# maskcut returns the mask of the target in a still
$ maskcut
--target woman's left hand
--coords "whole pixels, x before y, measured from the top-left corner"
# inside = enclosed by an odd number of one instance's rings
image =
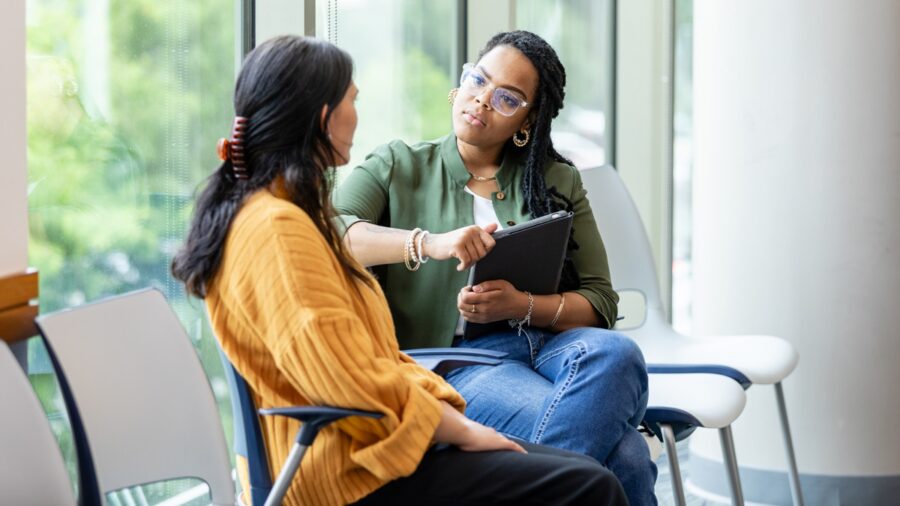
[[[477,323],[487,323],[504,320],[523,318],[528,310],[528,295],[518,290],[510,283],[504,280],[494,280],[483,282],[477,285],[464,287],[458,294],[458,309],[463,318],[467,321]]]

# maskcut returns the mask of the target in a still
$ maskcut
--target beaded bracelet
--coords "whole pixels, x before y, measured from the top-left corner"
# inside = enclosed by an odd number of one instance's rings
[[[528,309],[526,315],[521,319],[510,319],[508,322],[511,327],[517,327],[517,333],[520,337],[526,324],[530,326],[533,310],[534,304],[534,297],[530,292],[526,291],[524,292],[528,297]]]
[[[409,271],[414,272],[418,270],[422,263],[416,254],[415,247],[415,240],[417,235],[423,231],[419,228],[415,228],[406,239],[404,246],[403,258],[405,266]]]

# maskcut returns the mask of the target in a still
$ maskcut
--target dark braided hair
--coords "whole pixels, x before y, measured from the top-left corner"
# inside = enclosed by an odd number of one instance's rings
[[[533,100],[530,134],[530,142],[523,148],[514,147],[511,138],[506,147],[506,153],[524,151],[525,165],[521,188],[526,200],[523,211],[536,218],[558,211],[572,211],[574,207],[572,202],[553,187],[547,188],[545,177],[545,168],[549,162],[560,162],[570,165],[574,164],[555,150],[550,136],[552,120],[557,117],[562,108],[565,95],[566,72],[555,51],[545,40],[531,32],[519,30],[497,34],[489,40],[479,54],[479,60],[488,52],[498,46],[507,46],[517,49],[529,59],[538,73],[538,83],[536,95]],[[580,278],[570,255],[580,247],[574,240],[574,228],[569,235],[566,258],[559,286],[560,291],[577,289],[580,285]]]

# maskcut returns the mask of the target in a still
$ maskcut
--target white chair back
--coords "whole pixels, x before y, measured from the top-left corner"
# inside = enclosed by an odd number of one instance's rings
[[[233,504],[235,496],[228,453],[215,400],[203,369],[188,336],[162,294],[156,290],[143,290],[39,317],[37,324],[68,385],[86,435],[101,494],[136,485],[181,478],[198,478],[209,484],[213,504]]]
[[[607,253],[613,286],[618,292],[633,291],[640,292],[645,299],[648,320],[652,321],[661,318],[665,321],[664,311],[652,251],[643,222],[636,206],[617,171],[612,167],[608,165],[581,170],[582,180]]]
[[[0,340],[0,441],[0,502],[7,504],[36,504],[75,505],[75,498],[59,447],[53,435],[45,414],[27,378],[6,343]]]

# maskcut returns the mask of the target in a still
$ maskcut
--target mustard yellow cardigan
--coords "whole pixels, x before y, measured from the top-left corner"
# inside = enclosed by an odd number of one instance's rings
[[[441,417],[440,399],[463,411],[464,399],[438,376],[416,365],[412,359],[400,352],[387,302],[377,283],[368,286],[344,276],[339,263],[307,214],[293,203],[264,189],[247,198],[230,227],[218,273],[209,284],[206,302],[213,328],[227,356],[247,381],[259,408],[300,405],[330,405],[384,413],[382,419],[348,418],[324,428],[308,452],[285,499],[285,504],[334,505],[355,502],[392,480],[412,474],[429,446]],[[263,417],[262,426],[273,476],[277,474],[293,443],[299,423],[283,417]]]

